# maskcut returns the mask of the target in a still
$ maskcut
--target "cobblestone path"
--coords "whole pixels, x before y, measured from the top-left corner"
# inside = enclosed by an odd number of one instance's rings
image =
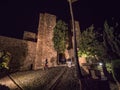
[[[56,85],[53,86],[52,90],[80,90],[79,82],[76,76],[75,75],[75,68],[73,67],[69,68],[67,68],[65,72],[60,79],[56,84]]]

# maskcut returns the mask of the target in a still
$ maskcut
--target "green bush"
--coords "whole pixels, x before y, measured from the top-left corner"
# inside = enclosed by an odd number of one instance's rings
[[[113,73],[117,79],[118,80],[120,80],[120,59],[116,59],[118,60],[112,60],[111,62],[107,62],[106,65],[107,70],[111,75],[112,71]]]
[[[5,51],[0,51],[0,70],[5,69],[9,69],[9,62],[11,59],[11,54],[9,52]]]

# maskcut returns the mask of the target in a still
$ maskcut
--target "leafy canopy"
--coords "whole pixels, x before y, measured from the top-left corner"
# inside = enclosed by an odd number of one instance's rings
[[[66,41],[68,37],[68,29],[67,25],[64,21],[60,20],[56,23],[55,29],[54,27],[53,38],[54,46],[55,50],[59,53],[63,53],[65,51],[66,47]]]
[[[111,58],[112,58],[114,53],[115,55],[114,54],[115,58],[114,56],[115,60],[117,56],[119,59],[120,57],[120,33],[118,33],[118,29],[119,31],[118,27],[119,29],[118,24],[117,22],[115,26],[113,26],[109,25],[107,21],[105,21],[104,24],[103,38],[104,43],[103,41],[103,43],[106,48],[107,52],[108,52],[109,56],[112,56]]]
[[[96,32],[94,30],[94,26],[92,25],[89,27],[81,33],[81,37],[79,47],[78,55],[81,57],[81,56],[88,57],[97,56],[97,57],[102,55],[104,51],[102,43],[97,40],[96,36]]]

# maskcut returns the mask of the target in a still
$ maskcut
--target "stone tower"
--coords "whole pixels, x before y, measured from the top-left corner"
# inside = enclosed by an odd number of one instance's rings
[[[34,63],[34,65],[33,69],[36,70],[42,68],[44,63],[45,63],[46,58],[48,61],[49,66],[52,66],[51,60],[52,62],[54,58],[54,60],[56,60],[57,54],[55,50],[54,49],[52,38],[53,38],[53,28],[55,27],[56,23],[56,16],[50,14],[44,13],[45,14],[40,14],[38,29],[37,41],[36,52],[36,57]]]

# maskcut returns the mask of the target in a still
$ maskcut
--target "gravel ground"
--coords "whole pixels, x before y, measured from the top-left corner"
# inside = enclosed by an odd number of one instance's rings
[[[19,72],[12,74],[11,75],[14,80],[19,86],[23,88],[23,90],[46,90],[44,89],[47,85],[48,84],[57,76],[62,72],[63,69],[64,71],[64,67],[58,67],[56,68],[50,68],[46,70],[31,71]],[[16,85],[7,77],[3,77],[5,78],[0,79],[0,83],[1,85],[5,85],[7,86],[12,90],[19,90],[18,86],[17,88]]]
[[[15,82],[24,90],[80,90],[80,87],[79,82],[76,76],[75,75],[75,69],[74,67],[68,68],[69,67],[60,66],[62,67],[50,68],[46,70],[29,71],[22,72],[18,72],[10,75]],[[95,80],[88,78],[87,79],[83,78],[82,80],[81,78],[83,90],[117,90],[116,86],[113,84],[109,84],[107,81]],[[4,77],[0,79],[0,86],[0,90],[2,90],[4,89],[1,89],[1,87],[3,88],[3,84],[5,89],[5,90],[9,90],[10,87],[10,90],[20,90],[17,85],[13,82],[11,80],[9,77]],[[57,78],[58,76],[60,76],[62,77],[57,80]],[[60,75],[63,74],[62,76]],[[85,81],[87,82],[84,82]]]
[[[62,66],[60,67],[54,68],[50,68],[46,70],[31,71],[19,72],[15,73],[10,75],[15,82],[24,90],[79,90],[79,85],[77,77],[75,75],[75,71],[74,67],[69,68],[67,67]],[[5,78],[0,79],[0,83],[1,85],[5,85],[11,89],[12,90],[21,90],[7,77],[3,77]],[[51,86],[54,85],[54,86],[52,89]],[[60,75],[63,74],[62,76]],[[59,78],[60,77],[62,78]]]
[[[66,72],[64,74],[57,83],[55,87],[54,86],[53,90],[80,90],[79,83],[79,82],[76,76],[75,75],[75,68],[73,67],[69,68],[67,68]]]

